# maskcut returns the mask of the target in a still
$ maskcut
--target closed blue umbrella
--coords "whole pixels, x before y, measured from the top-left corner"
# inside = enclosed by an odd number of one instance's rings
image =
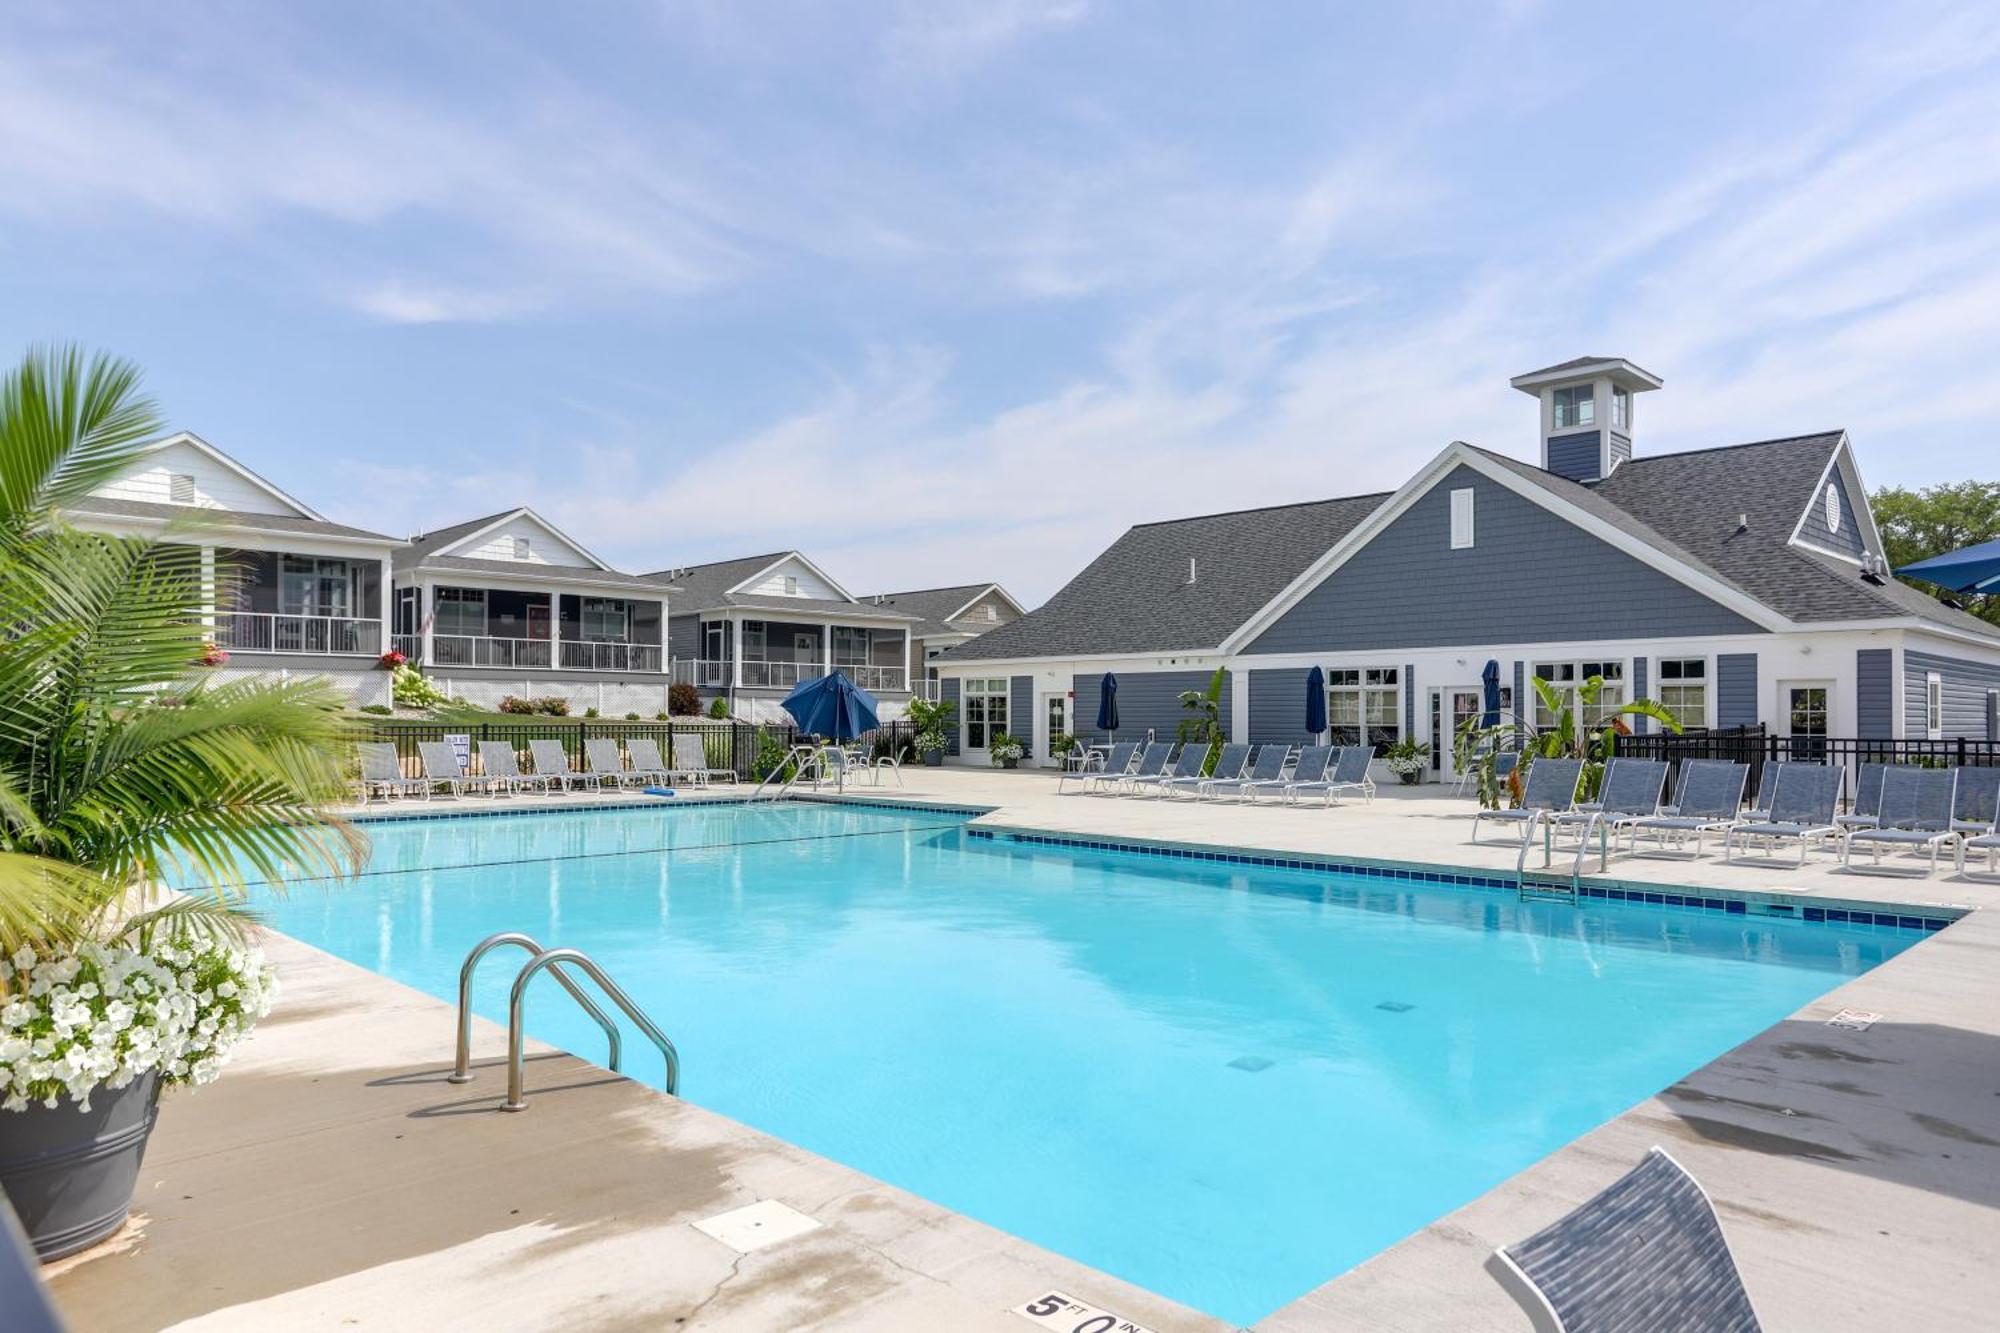
[[[1903,576],[1912,576],[1954,591],[2000,595],[2000,538],[1898,567],[1894,572]]]
[[[1100,702],[1096,722],[1097,729],[1106,734],[1108,740],[1114,735],[1120,723],[1117,701],[1117,681],[1114,673],[1106,672],[1100,682]]]
[[[1328,727],[1326,690],[1324,671],[1316,665],[1310,668],[1306,677],[1305,724],[1306,733],[1316,740]]]
[[[1483,698],[1481,724],[1483,728],[1497,727],[1500,722],[1501,703],[1500,698],[1500,668],[1497,660],[1489,659],[1482,671]]]
[[[837,670],[829,675],[800,683],[783,701],[782,706],[803,732],[837,741],[848,741],[880,726],[877,703],[871,694],[857,685],[842,672]]]

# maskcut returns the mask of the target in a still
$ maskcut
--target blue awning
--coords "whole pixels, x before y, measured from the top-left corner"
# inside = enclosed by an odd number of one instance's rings
[[[1896,568],[1895,574],[1914,577],[1958,592],[2000,594],[2000,538]]]

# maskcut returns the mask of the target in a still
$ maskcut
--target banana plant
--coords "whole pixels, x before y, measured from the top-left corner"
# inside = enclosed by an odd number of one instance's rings
[[[1220,715],[1221,698],[1226,680],[1226,669],[1217,667],[1204,689],[1184,691],[1179,695],[1179,701],[1187,713],[1176,729],[1176,739],[1184,744],[1201,744],[1208,747],[1202,770],[1203,775],[1209,775],[1217,758],[1215,747],[1224,740],[1224,730]]]
[[[1472,718],[1458,731],[1454,757],[1461,770],[1472,769],[1482,806],[1498,809],[1504,785],[1509,801],[1519,802],[1525,762],[1517,763],[1503,781],[1498,772],[1498,755],[1504,750],[1516,751],[1523,761],[1539,757],[1584,760],[1584,799],[1593,799],[1601,781],[1604,763],[1615,756],[1619,739],[1633,734],[1629,718],[1652,718],[1670,733],[1682,732],[1682,725],[1670,708],[1653,699],[1637,699],[1602,713],[1596,725],[1584,726],[1579,715],[1593,715],[1606,683],[1600,674],[1581,682],[1573,693],[1536,677],[1529,679],[1541,702],[1541,712],[1552,719],[1547,727],[1506,721],[1483,728]]]

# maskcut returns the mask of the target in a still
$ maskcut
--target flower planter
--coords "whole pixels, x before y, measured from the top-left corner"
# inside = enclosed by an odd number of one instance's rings
[[[1007,770],[1012,770],[1018,767],[1019,759],[1002,759],[1000,762],[1000,768]]]
[[[928,750],[923,752],[922,759],[923,764],[928,767],[941,767],[943,762],[944,754],[943,750]]]
[[[110,1236],[124,1223],[130,1208],[145,1147],[156,1119],[159,1085],[157,1072],[148,1071],[121,1089],[96,1088],[86,1112],[65,1096],[53,1110],[39,1103],[0,1115],[0,1183],[42,1261],[47,1262],[78,1252]]]

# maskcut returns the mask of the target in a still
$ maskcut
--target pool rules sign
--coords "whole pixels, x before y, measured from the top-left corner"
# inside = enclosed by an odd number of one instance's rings
[[[1155,1333],[1151,1329],[1075,1299],[1059,1291],[1052,1291],[1019,1307],[1014,1307],[1013,1312],[1046,1329],[1069,1333]]]

